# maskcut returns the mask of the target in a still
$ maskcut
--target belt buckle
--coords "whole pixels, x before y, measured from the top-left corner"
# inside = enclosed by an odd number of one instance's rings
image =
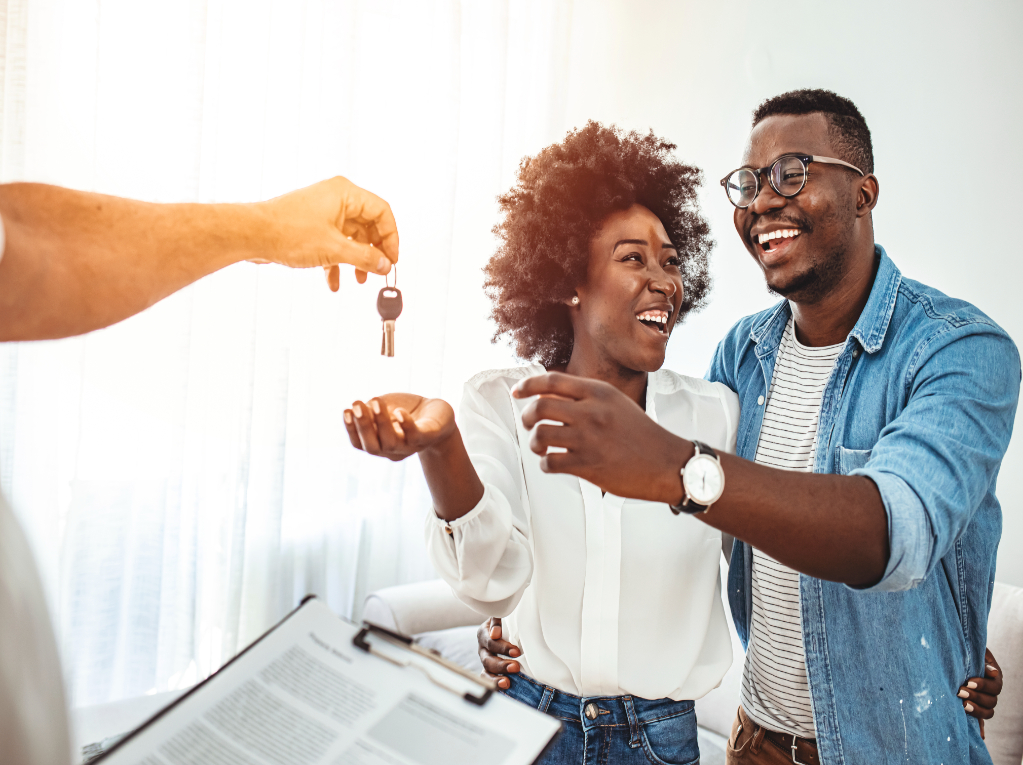
[[[795,734],[791,734],[792,736],[791,751],[791,756],[792,762],[796,765],[811,765],[808,763],[803,763],[797,759],[797,744],[798,738]]]

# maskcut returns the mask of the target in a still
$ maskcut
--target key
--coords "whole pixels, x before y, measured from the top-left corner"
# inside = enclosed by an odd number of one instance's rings
[[[401,291],[394,287],[386,286],[378,293],[377,307],[382,319],[383,331],[381,355],[389,357],[394,357],[394,342],[395,320],[400,316],[403,307]]]

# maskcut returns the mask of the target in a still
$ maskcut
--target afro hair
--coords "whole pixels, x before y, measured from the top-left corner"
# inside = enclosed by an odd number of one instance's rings
[[[678,252],[685,291],[677,321],[704,305],[710,286],[708,257],[712,246],[708,224],[699,212],[696,196],[702,179],[700,171],[671,157],[676,146],[651,134],[642,135],[590,121],[581,129],[571,131],[563,141],[522,160],[514,188],[498,198],[503,219],[493,230],[501,244],[484,269],[485,289],[493,304],[492,315],[497,327],[493,341],[509,335],[518,356],[549,368],[568,364],[573,345],[573,332],[566,301],[586,278],[590,242],[608,215],[639,203],[657,216]]]

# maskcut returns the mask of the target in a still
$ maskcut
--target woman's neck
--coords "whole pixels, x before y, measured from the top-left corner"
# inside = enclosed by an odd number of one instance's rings
[[[566,373],[588,378],[601,380],[614,386],[639,405],[645,409],[646,392],[648,373],[625,368],[616,362],[605,358],[594,358],[586,354],[579,354],[574,349],[571,357],[564,370]]]

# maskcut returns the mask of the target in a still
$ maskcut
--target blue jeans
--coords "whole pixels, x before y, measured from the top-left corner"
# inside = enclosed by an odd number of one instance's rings
[[[696,765],[700,762],[694,701],[650,700],[629,696],[580,697],[545,686],[526,676],[519,674],[509,676],[511,687],[503,693],[560,720],[562,724],[562,732],[538,762],[542,765],[616,765],[623,763],[666,765]],[[595,719],[588,719],[584,711],[592,702]]]

